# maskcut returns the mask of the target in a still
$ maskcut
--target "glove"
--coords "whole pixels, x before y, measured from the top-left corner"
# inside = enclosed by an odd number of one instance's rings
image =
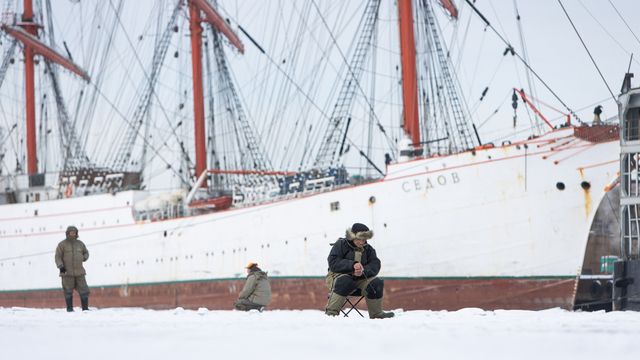
[[[66,272],[66,270],[64,266],[60,268],[60,274],[65,274]]]

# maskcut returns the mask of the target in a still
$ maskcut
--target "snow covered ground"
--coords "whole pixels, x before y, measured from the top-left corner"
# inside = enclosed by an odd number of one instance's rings
[[[383,359],[604,359],[619,354],[639,354],[640,312],[572,312],[556,309],[541,311],[486,311],[474,308],[463,309],[455,312],[439,311],[416,311],[400,312],[394,319],[370,320],[356,316],[329,318],[319,310],[246,312],[233,311],[185,310],[181,308],[165,311],[125,308],[93,309],[89,312],[68,313],[63,309],[0,308],[0,359],[202,359],[331,359],[340,358]]]

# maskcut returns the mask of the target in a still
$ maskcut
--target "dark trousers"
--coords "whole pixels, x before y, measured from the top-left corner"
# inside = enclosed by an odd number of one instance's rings
[[[238,309],[239,310],[245,311],[253,309],[258,309],[264,305],[257,304],[252,302],[247,299],[240,299],[234,302],[234,307]]]
[[[88,286],[84,275],[78,276],[70,276],[62,276],[62,283],[64,298],[68,299],[72,298],[74,289],[78,292],[81,298],[85,298],[90,295],[90,291]]]

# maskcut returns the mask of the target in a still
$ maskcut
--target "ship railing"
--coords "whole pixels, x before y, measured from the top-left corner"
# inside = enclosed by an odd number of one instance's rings
[[[351,186],[349,183],[339,184],[329,184],[323,179],[317,179],[323,181],[317,181],[307,187],[302,191],[296,191],[283,194],[265,193],[260,194],[256,192],[247,194],[233,193],[233,197],[234,201],[232,207],[237,208],[264,204],[291,199],[298,197],[311,195]],[[161,209],[154,209],[142,211],[133,210],[135,221],[158,221],[194,215],[197,211],[190,208],[182,203],[175,203]]]
[[[340,184],[327,184],[325,179],[317,179],[322,181],[315,182],[312,186],[305,184],[305,189],[301,191],[296,190],[292,187],[292,191],[284,194],[279,194],[271,196],[259,197],[261,196],[256,197],[244,196],[244,200],[240,201],[234,202],[233,207],[242,207],[259,205],[283,200],[287,200],[299,197],[322,193],[325,192],[350,186],[352,185],[348,183]],[[234,199],[239,199],[243,197],[238,194],[234,194]]]
[[[8,11],[3,11],[2,13],[1,24],[4,25],[15,25],[17,21],[16,16],[14,12]]]
[[[155,209],[143,211],[138,211],[134,210],[134,219],[137,221],[157,221],[183,217],[192,215],[192,211],[189,207],[185,206],[181,203],[177,203],[175,204],[171,204],[166,207],[162,209]]]

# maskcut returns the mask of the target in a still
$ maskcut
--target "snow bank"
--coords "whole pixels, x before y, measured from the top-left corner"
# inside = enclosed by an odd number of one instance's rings
[[[78,356],[93,359],[177,359],[181,358],[252,359],[326,359],[335,357],[377,359],[540,359],[544,358],[563,359],[608,358],[614,349],[619,353],[635,353],[640,332],[640,312],[572,312],[556,309],[541,311],[485,311],[481,309],[464,309],[455,312],[439,311],[400,311],[396,318],[385,320],[370,320],[354,314],[349,317],[327,317],[319,310],[247,312],[173,309],[164,311],[128,308],[93,309],[89,312],[68,313],[63,309],[0,308],[0,356],[5,359],[67,359]]]

